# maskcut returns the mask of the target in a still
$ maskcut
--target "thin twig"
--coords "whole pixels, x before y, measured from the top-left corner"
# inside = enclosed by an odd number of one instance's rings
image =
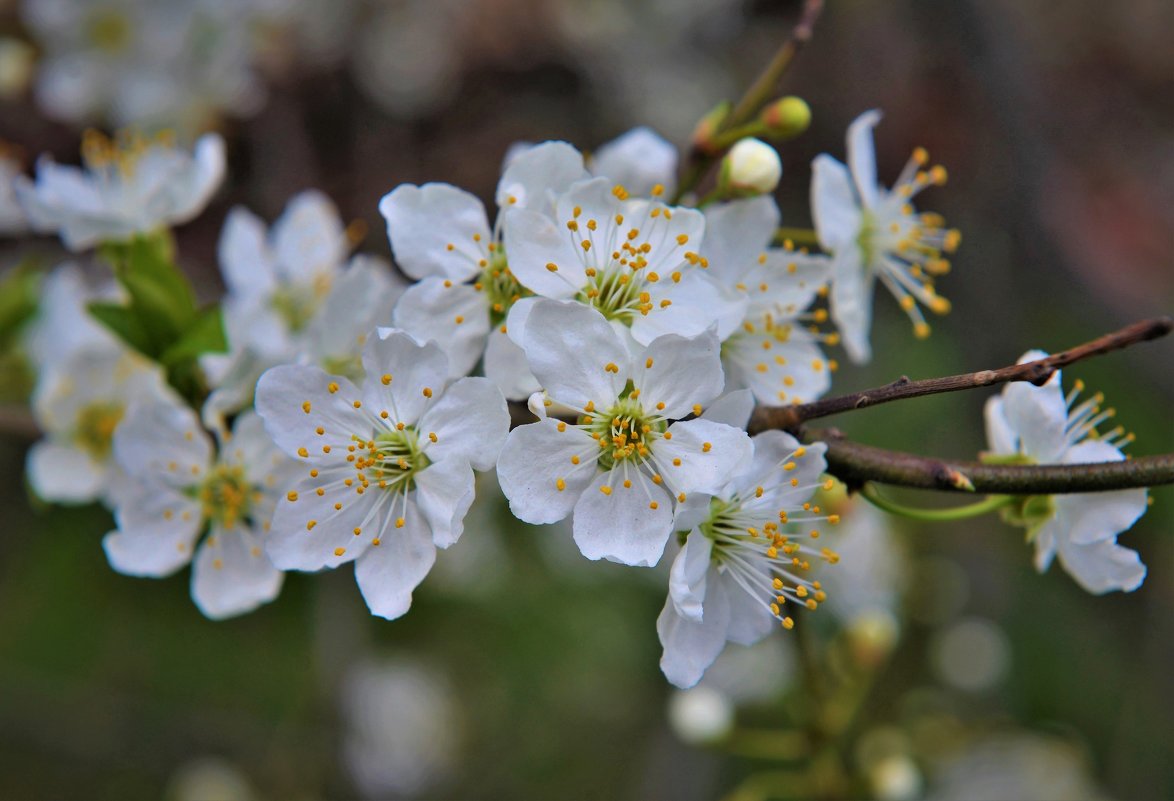
[[[813,429],[802,432],[806,442],[822,441],[827,444],[828,471],[852,488],[858,488],[868,481],[907,487],[947,491],[1021,495],[1101,492],[1169,484],[1174,484],[1174,454],[1139,457],[1117,462],[1089,464],[1039,465],[996,465],[939,459],[879,448],[849,441],[835,429]]]
[[[806,421],[902,399],[989,386],[1008,382],[1025,381],[1040,385],[1047,381],[1056,370],[1080,360],[1165,336],[1174,330],[1174,318],[1167,316],[1142,321],[1078,346],[1036,361],[1001,368],[939,378],[912,381],[904,376],[885,386],[804,404],[785,407],[758,407],[751,421],[751,433],[771,429],[792,429]]]

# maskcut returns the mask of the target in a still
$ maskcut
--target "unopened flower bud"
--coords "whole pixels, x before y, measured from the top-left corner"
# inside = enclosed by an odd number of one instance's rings
[[[692,137],[693,148],[704,153],[713,154],[718,148],[715,138],[716,133],[730,112],[731,106],[728,101],[724,101],[713,108],[702,117],[695,128]]]
[[[669,700],[668,719],[671,728],[682,741],[694,745],[701,745],[716,742],[727,736],[733,727],[734,711],[732,704],[724,694],[710,687],[702,685],[683,691],[675,691]]]
[[[764,194],[772,192],[778,185],[782,172],[781,160],[773,147],[766,143],[754,138],[745,138],[736,143],[723,160],[721,177],[723,185],[738,194]]]
[[[767,128],[770,136],[777,139],[790,139],[802,134],[809,127],[812,117],[810,108],[804,99],[794,96],[788,96],[773,102],[764,108],[759,118]]]

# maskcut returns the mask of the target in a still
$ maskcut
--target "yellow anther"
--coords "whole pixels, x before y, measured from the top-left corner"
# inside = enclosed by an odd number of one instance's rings
[[[428,435],[430,441],[434,443],[436,443],[438,440],[437,434],[431,431]]]
[[[789,630],[793,629],[794,625],[794,620],[789,616],[782,619],[782,625],[785,629]]]
[[[599,490],[605,495],[610,495],[612,491],[611,487],[607,485],[602,485]]]
[[[336,547],[333,552],[336,557],[341,557],[346,553],[346,549],[343,547]]]
[[[546,264],[546,269],[552,273],[558,271],[558,267],[555,263],[551,262]]]
[[[310,401],[305,401],[302,405],[302,410],[307,414],[311,413],[312,405]]]
[[[317,520],[308,520],[306,526],[306,528],[308,531],[313,529],[317,524]]]
[[[433,395],[432,389],[428,387],[423,387],[422,392],[423,396],[430,399]]]
[[[309,454],[308,455],[308,450],[304,447],[300,447],[297,452],[299,456],[303,458],[307,458]]]
[[[335,382],[330,382],[327,387],[328,391],[332,394],[336,393],[339,389],[339,385]]]
[[[702,445],[702,452],[707,453],[712,449],[712,443],[708,442],[704,442]]]

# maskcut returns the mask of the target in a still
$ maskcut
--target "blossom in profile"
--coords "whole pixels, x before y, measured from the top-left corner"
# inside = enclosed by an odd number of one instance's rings
[[[292,197],[282,215],[269,227],[249,210],[239,206],[230,212],[221,234],[218,251],[222,274],[228,289],[222,304],[229,352],[204,354],[199,361],[213,390],[204,406],[203,417],[210,427],[221,428],[224,416],[251,404],[257,379],[268,367],[294,362],[316,364],[328,371],[359,380],[361,374],[360,352],[368,332],[390,320],[391,310],[404,287],[382,258],[359,254],[347,259],[352,244],[335,204],[320,192],[309,190]]]
[[[36,182],[22,176],[16,179],[15,190],[32,229],[44,233],[57,233],[70,251],[83,251],[105,242],[121,242],[191,220],[202,211],[225,178],[225,142],[218,134],[202,135],[191,153],[169,143],[166,138],[149,139],[131,132],[112,140],[95,131],[88,131],[82,142],[83,167],[57,165],[48,155],[38,159]]]
[[[465,377],[450,384],[448,359],[436,343],[422,345],[404,331],[383,328],[368,338],[362,354],[365,377],[359,386],[342,376],[329,375],[316,366],[284,365],[268,370],[257,384],[256,406],[277,446],[301,463],[302,476],[281,486],[283,496],[274,515],[267,552],[279,569],[315,571],[354,561],[357,581],[372,613],[392,620],[408,611],[413,590],[434,564],[436,549],[454,545],[463,532],[463,520],[474,498],[474,469],[487,470],[494,466],[510,424],[502,393],[487,378]]]
[[[1035,568],[1044,573],[1057,555],[1062,566],[1084,589],[1095,594],[1138,589],[1147,573],[1136,551],[1117,545],[1117,536],[1132,526],[1147,510],[1147,491],[1143,488],[1107,492],[1029,496],[1003,512],[1005,520],[1028,529],[1028,540],[1035,543]],[[1084,383],[1080,382],[1068,394],[1063,393],[1059,369],[1040,387],[1024,382],[1008,383],[1001,394],[988,400],[984,411],[990,450],[985,460],[1000,463],[1037,464],[1072,464],[1117,462],[1126,459],[1120,448],[1133,439],[1119,427],[1102,435],[1097,429],[1114,415],[1113,409],[1102,409],[1103,396],[1098,394],[1077,404]],[[1043,351],[1029,351],[1020,359],[1022,363],[1047,357]]]
[[[918,304],[939,315],[948,312],[951,304],[936,292],[935,279],[950,270],[946,254],[953,253],[961,238],[956,230],[945,228],[943,219],[937,214],[916,212],[911,200],[926,187],[945,183],[947,171],[941,166],[928,167],[928,154],[918,147],[891,190],[878,183],[872,130],[882,116],[876,109],[863,114],[850,125],[847,136],[848,166],[823,153],[814,160],[811,193],[812,212],[821,246],[833,256],[830,311],[850,358],[859,363],[871,359],[870,335],[874,284],[879,280],[912,320],[917,337],[927,337],[930,331]]]
[[[795,623],[787,611],[788,604],[799,604],[813,610],[827,598],[821,582],[810,575],[813,560],[837,563],[839,555],[818,541],[824,525],[838,523],[838,516],[825,514],[810,498],[825,482],[820,478],[826,466],[823,443],[802,446],[787,432],[767,431],[753,437],[753,456],[740,464],[738,474],[710,496],[698,496],[678,509],[676,526],[686,531],[684,545],[674,561],[670,575],[669,595],[656,626],[664,650],[660,665],[668,680],[680,687],[694,686],[729,641],[748,646],[766,637],[776,623],[790,629]]]
[[[773,197],[763,196],[716,204],[706,209],[706,235],[700,254],[708,260],[710,274],[742,294],[746,302],[743,319],[722,343],[722,362],[726,374],[727,390],[750,388],[759,404],[774,406],[813,401],[829,389],[835,362],[826,358],[820,346],[840,341],[836,333],[821,333],[817,325],[827,320],[827,310],[809,308],[818,295],[825,290],[830,273],[830,260],[825,256],[808,254],[790,247],[771,247],[781,216]]]
[[[33,415],[45,436],[29,450],[27,463],[28,478],[35,493],[44,500],[62,503],[83,503],[100,500],[110,505],[116,504],[127,488],[128,482],[124,472],[114,459],[113,442],[116,431],[127,416],[129,407],[137,401],[152,398],[174,398],[158,366],[126,348],[113,343],[103,348],[99,340],[92,347],[75,349],[67,358],[42,372],[33,395]]]
[[[134,404],[114,437],[114,450],[119,464],[132,481],[127,492],[120,497],[115,512],[117,528],[102,541],[112,567],[123,574],[164,578],[192,562],[191,594],[198,608],[209,618],[220,619],[242,614],[275,599],[281,588],[282,574],[263,552],[279,488],[298,467],[274,446],[258,417],[251,412],[238,416],[231,433],[217,444],[202,427],[194,411],[180,401],[147,401]]]
[[[635,353],[600,313],[582,304],[544,299],[534,303],[526,327],[524,349],[531,369],[543,387],[553,407],[568,410],[575,418],[570,422],[548,417],[511,431],[498,464],[498,476],[513,513],[524,521],[537,524],[557,522],[572,514],[574,538],[584,556],[645,567],[658,563],[672,530],[674,508],[695,492],[715,492],[750,455],[750,438],[739,428],[708,420],[683,418],[697,414],[720,394],[723,382],[716,337],[711,330],[691,338],[666,334]]]
[[[506,210],[527,208],[542,218],[552,206],[554,196],[587,175],[580,152],[566,142],[548,142],[524,149],[506,163],[495,195],[499,213],[492,228],[480,199],[448,183],[402,184],[380,199],[379,209],[387,223],[387,232],[397,265],[417,283],[408,290],[395,308],[394,324],[422,341],[435,340],[447,354],[453,377],[467,375],[484,355],[485,374],[511,399],[523,399],[536,389],[519,348],[506,337],[506,318],[513,305],[528,293],[513,271],[512,259],[502,244],[502,226]]]

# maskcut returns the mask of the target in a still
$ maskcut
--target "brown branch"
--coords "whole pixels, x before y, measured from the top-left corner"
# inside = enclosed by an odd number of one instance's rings
[[[30,411],[25,407],[13,405],[0,405],[0,435],[9,435],[20,439],[33,440],[39,438],[41,433]]]
[[[1025,381],[1040,385],[1047,381],[1056,370],[1078,361],[1167,335],[1174,329],[1174,318],[1167,316],[1141,321],[1086,343],[1039,360],[1001,368],[939,378],[913,381],[904,376],[885,386],[809,403],[785,407],[757,407],[749,428],[753,432],[771,429],[793,429],[806,421],[902,399],[989,386],[1008,382]]]
[[[1174,454],[1132,458],[1125,461],[1093,464],[1042,465],[990,465],[974,462],[945,460],[878,448],[849,441],[835,429],[812,429],[804,432],[802,438],[808,442],[822,441],[827,444],[828,471],[854,489],[869,481],[914,488],[992,494],[1049,494],[1101,492],[1174,483]]]

